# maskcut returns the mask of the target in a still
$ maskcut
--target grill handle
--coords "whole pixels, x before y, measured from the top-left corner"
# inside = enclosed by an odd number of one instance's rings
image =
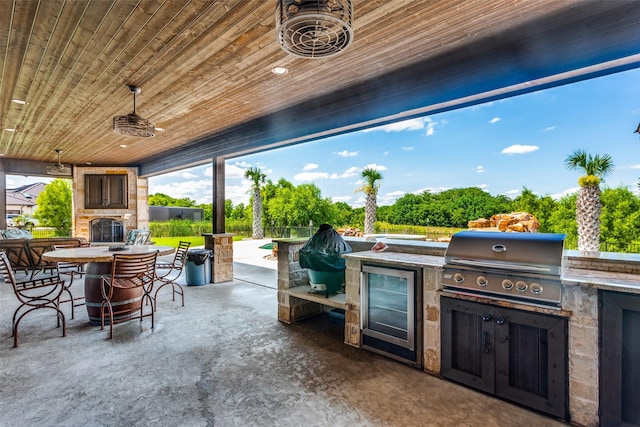
[[[507,249],[506,245],[502,244],[497,244],[492,246],[492,250],[497,253],[502,253],[507,251]]]
[[[485,260],[481,261],[457,258],[448,260],[449,265],[458,265],[499,269],[503,269],[507,268],[514,271],[533,272],[552,274],[552,269],[547,267],[542,267],[531,265],[506,264],[504,263],[494,263]],[[447,263],[446,259],[444,263]]]

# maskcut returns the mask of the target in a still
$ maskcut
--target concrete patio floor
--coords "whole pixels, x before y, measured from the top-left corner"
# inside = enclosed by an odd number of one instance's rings
[[[273,268],[255,266],[242,271],[243,279],[225,283],[185,287],[185,307],[171,300],[170,292],[165,288],[159,298],[155,329],[151,330],[149,319],[116,325],[113,340],[108,340],[108,331],[89,325],[85,307],[78,307],[74,321],[67,317],[67,336],[63,338],[52,311],[42,310],[27,316],[20,325],[20,347],[12,348],[13,341],[10,337],[11,316],[16,305],[10,286],[0,282],[0,426],[422,426],[550,426],[563,424],[549,418],[441,379],[375,354],[346,346],[342,341],[342,329],[323,315],[290,326],[277,322],[277,290],[259,283],[273,281]],[[75,291],[81,293],[81,283],[74,283]]]

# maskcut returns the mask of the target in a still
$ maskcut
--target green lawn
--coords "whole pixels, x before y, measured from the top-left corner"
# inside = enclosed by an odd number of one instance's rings
[[[185,241],[190,242],[192,247],[204,246],[205,242],[203,236],[190,236],[168,237],[154,237],[152,236],[151,240],[154,244],[162,246],[170,246],[177,247],[180,241]]]
[[[205,246],[204,236],[190,236],[168,237],[154,237],[152,236],[151,240],[154,244],[164,246],[170,246],[177,247],[180,241],[186,241],[191,242],[191,247]],[[233,241],[243,240],[243,237],[241,236],[233,236]]]

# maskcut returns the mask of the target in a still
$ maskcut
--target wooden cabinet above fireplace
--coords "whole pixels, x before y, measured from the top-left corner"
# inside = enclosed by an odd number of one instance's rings
[[[127,174],[101,174],[91,175],[87,174],[85,177],[85,209],[120,209],[128,207],[127,178]]]

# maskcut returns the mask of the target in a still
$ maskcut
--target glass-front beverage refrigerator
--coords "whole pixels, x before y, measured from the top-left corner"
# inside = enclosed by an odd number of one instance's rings
[[[421,270],[402,269],[376,265],[363,265],[361,275],[361,318],[362,348],[382,354],[419,368],[423,367],[421,351],[422,347],[421,318],[422,303]]]

